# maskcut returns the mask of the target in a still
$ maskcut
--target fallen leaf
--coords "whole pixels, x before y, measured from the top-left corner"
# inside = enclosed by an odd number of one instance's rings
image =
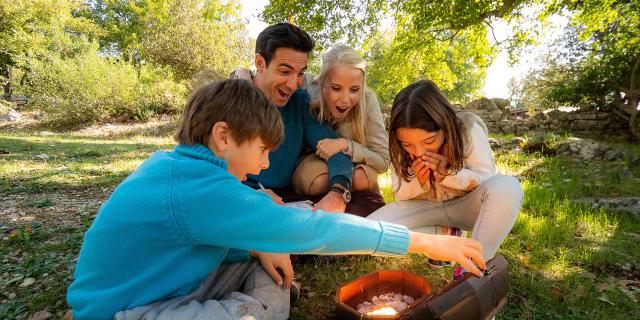
[[[609,284],[605,283],[598,283],[596,286],[596,288],[597,292],[601,292],[605,290],[609,287]]]
[[[25,278],[21,284],[18,286],[23,287],[27,287],[33,284],[36,280],[33,278]]]
[[[551,290],[552,297],[555,299],[558,299],[560,297],[561,293],[561,292],[560,288],[556,287],[553,287]]]
[[[37,312],[31,316],[28,320],[46,320],[51,318],[54,315],[44,310],[42,311]]]
[[[606,294],[602,294],[602,295],[598,297],[598,300],[608,303],[611,305],[615,305],[615,303],[611,302],[607,296]]]

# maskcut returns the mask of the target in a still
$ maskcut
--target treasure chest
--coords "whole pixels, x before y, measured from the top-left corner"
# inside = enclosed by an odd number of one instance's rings
[[[484,277],[480,278],[470,273],[436,292],[432,292],[431,287],[427,280],[423,278],[404,270],[380,270],[359,278],[343,286],[339,287],[335,298],[337,319],[418,319],[433,320],[491,319],[506,303],[506,296],[508,289],[508,272],[506,259],[502,256],[498,256],[488,262]],[[385,315],[362,314],[357,311],[356,305],[368,300],[377,295],[393,291],[402,294],[407,294],[415,298],[415,302],[411,303],[406,310]]]

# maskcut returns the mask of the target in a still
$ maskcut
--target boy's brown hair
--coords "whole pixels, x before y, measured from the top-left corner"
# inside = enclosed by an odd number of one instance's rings
[[[214,124],[222,121],[228,124],[231,135],[238,145],[260,137],[269,148],[274,149],[278,147],[284,139],[284,126],[276,106],[271,103],[264,95],[247,80],[237,79],[229,79],[209,84],[202,87],[192,94],[184,109],[181,124],[175,136],[178,143],[186,145],[202,144],[206,146]]]

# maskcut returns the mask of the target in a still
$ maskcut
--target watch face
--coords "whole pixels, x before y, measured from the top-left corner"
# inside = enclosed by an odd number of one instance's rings
[[[349,190],[344,190],[343,197],[346,203],[349,203],[351,200],[351,194]]]

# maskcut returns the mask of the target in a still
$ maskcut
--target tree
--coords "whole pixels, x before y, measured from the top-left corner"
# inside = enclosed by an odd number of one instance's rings
[[[273,23],[287,21],[297,24],[310,33],[318,43],[321,50],[338,41],[344,41],[361,50],[370,63],[369,75],[371,84],[384,102],[390,102],[397,91],[408,83],[427,77],[433,80],[453,99],[462,102],[475,96],[483,84],[486,69],[495,56],[495,49],[491,47],[487,38],[492,19],[499,18],[515,19],[526,2],[519,0],[493,1],[399,1],[352,1],[298,0],[292,1],[272,0],[261,15],[265,21]],[[382,22],[387,17],[392,17],[394,26],[390,32],[379,31]],[[523,33],[516,30],[518,41],[524,42]]]
[[[148,0],[144,1],[114,0],[95,0],[90,2],[89,9],[86,15],[94,21],[105,31],[100,39],[102,50],[137,65],[148,63],[171,67],[177,79],[189,79],[198,71],[211,70],[219,79],[233,68],[239,66],[248,66],[252,55],[251,46],[244,22],[239,17],[239,6],[237,1],[203,0]]]
[[[601,0],[585,1],[579,6],[569,1],[559,1],[556,5],[572,12],[571,26],[567,28],[548,61],[544,69],[530,73],[527,79],[536,89],[530,91],[530,96],[539,96],[543,107],[551,107],[559,105],[567,105],[610,110],[628,123],[630,132],[635,139],[640,141],[640,126],[638,105],[640,101],[640,14],[640,1],[634,0],[612,2]]]
[[[0,60],[0,77],[5,79],[4,89],[6,94],[10,92],[11,80],[9,76],[11,68],[18,67],[28,70],[28,59],[45,59],[52,55],[73,56],[87,47],[87,39],[95,36],[98,30],[92,21],[74,14],[84,9],[82,2],[78,0],[57,0],[53,1],[41,0],[0,0]]]

